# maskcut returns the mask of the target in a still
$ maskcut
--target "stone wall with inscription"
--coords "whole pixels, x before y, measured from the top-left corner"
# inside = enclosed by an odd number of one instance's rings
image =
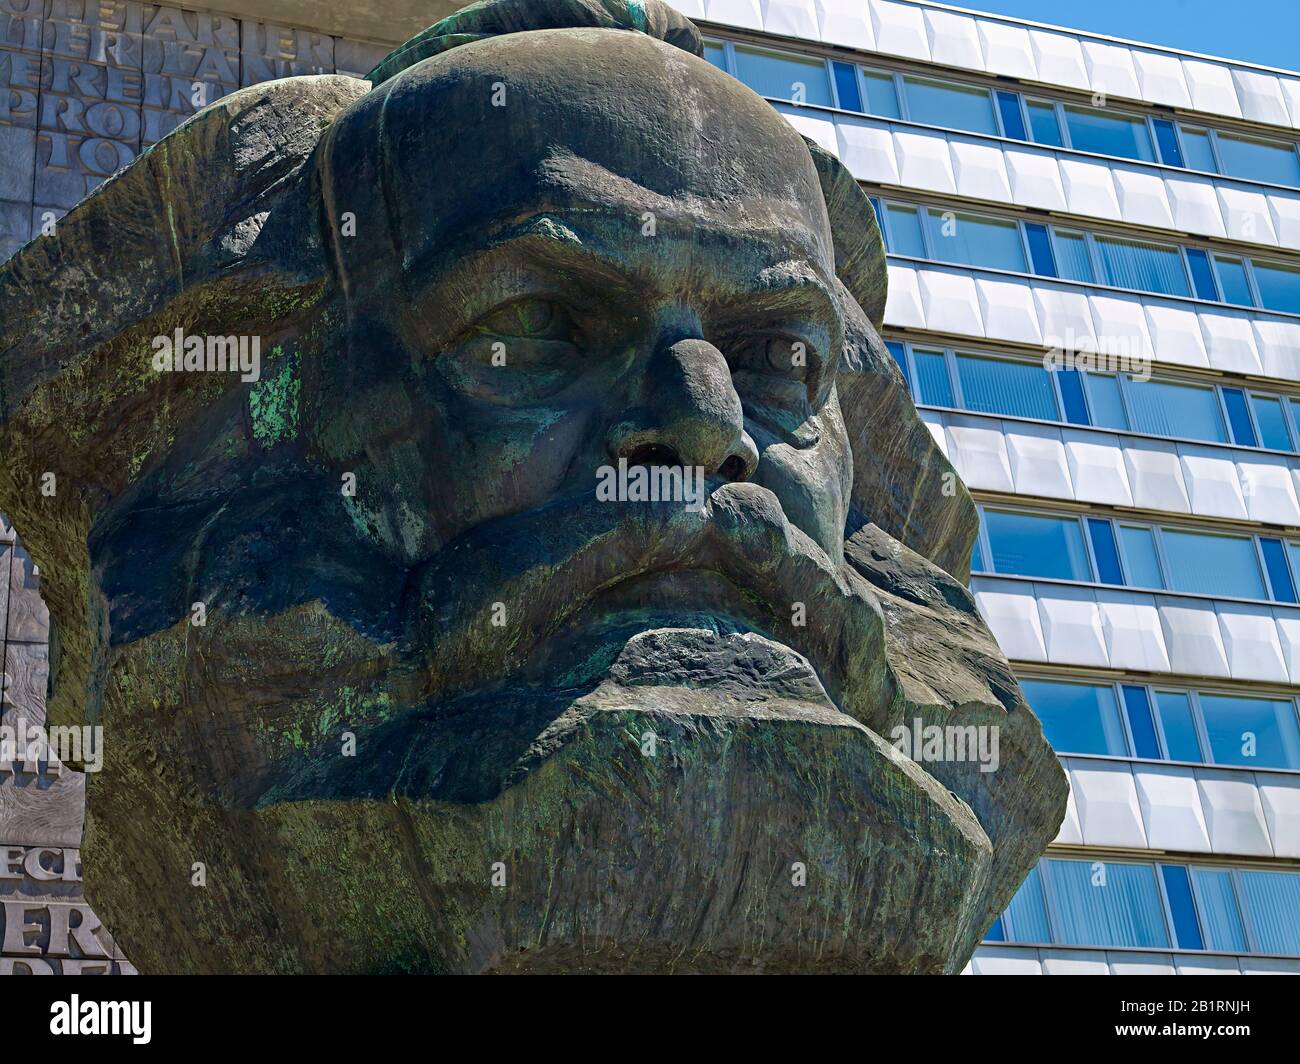
[[[390,49],[390,45],[347,40],[317,32],[221,14],[125,0],[0,0],[0,262],[50,225],[91,190],[203,106],[240,87],[290,75],[339,72],[363,77]]]

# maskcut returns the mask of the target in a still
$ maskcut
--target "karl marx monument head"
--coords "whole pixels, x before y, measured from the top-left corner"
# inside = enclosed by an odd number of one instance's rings
[[[140,971],[957,971],[1055,832],[1065,806],[1065,778],[966,588],[975,507],[916,413],[879,335],[886,289],[884,250],[870,203],[850,175],[761,98],[705,61],[696,28],[658,0],[489,0],[452,16],[396,51],[365,81],[339,76],[292,78],[243,90],[210,106],[153,148],[0,270],[1,505],[39,566],[53,622],[50,721],[103,725],[104,770],[87,781],[86,898]],[[969,742],[932,757],[896,738],[924,726]],[[252,372],[230,371],[240,346],[260,357]]]

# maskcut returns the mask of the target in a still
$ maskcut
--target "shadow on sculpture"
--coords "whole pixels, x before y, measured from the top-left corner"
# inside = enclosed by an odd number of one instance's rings
[[[105,770],[89,780],[84,857],[89,901],[141,971],[957,971],[1056,831],[1065,807],[1066,779],[965,587],[976,510],[916,413],[879,334],[887,283],[883,247],[870,203],[849,174],[753,92],[705,62],[695,27],[656,0],[492,0],[452,16],[394,53],[365,82],[341,76],[291,78],[243,90],[212,105],[148,151],[0,270],[1,502],[42,567],[57,649],[50,718],[105,727]],[[903,755],[893,737],[918,723],[956,731],[995,757]],[[646,502],[631,483],[664,489]]]

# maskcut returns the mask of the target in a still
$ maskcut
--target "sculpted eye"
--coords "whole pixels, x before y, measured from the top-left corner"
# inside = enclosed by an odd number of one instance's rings
[[[576,330],[573,321],[564,307],[553,301],[542,299],[523,299],[493,311],[476,324],[475,331],[484,334],[530,340],[572,342]]]
[[[807,381],[811,375],[811,368],[816,356],[806,341],[780,334],[763,334],[725,343],[722,348],[734,373],[758,374],[790,381]]]

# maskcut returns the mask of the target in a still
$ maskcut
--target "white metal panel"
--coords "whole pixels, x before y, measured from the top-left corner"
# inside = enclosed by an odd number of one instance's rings
[[[1004,153],[1015,204],[1049,210],[1066,211],[1066,202],[1056,156],[1049,152],[1007,147]]]
[[[948,11],[925,9],[924,14],[932,61],[948,65],[983,71],[985,66],[975,19]]]
[[[928,328],[933,331],[973,337],[985,336],[973,279],[969,274],[945,271],[923,269],[917,272],[920,291],[925,308]]]
[[[1178,450],[1192,513],[1246,520],[1247,512],[1233,452],[1224,448],[1211,448],[1179,443]]]
[[[975,975],[1042,975],[1042,969],[1037,950],[1028,948],[981,946],[974,953],[971,963]]]
[[[1109,664],[1100,617],[1092,589],[1049,584],[1034,584],[1048,658],[1051,663],[1090,666],[1106,668]]]
[[[1112,975],[1176,975],[1176,970],[1173,963],[1172,955],[1140,952],[1108,951],[1107,955]]]
[[[1032,344],[1039,344],[1042,340],[1038,314],[1030,286],[1026,281],[1009,278],[976,275],[975,282],[987,338]]]
[[[1075,498],[1059,429],[1055,427],[1015,421],[1004,421],[1003,428],[1016,494],[1068,499]]]
[[[1228,657],[1230,673],[1233,679],[1285,683],[1289,679],[1272,611],[1269,607],[1234,603],[1217,603],[1217,608],[1224,645]]]
[[[1194,976],[1241,975],[1238,959],[1233,957],[1186,954],[1180,954],[1174,956],[1177,974],[1183,976]]]
[[[1180,60],[1172,55],[1133,49],[1132,55],[1143,99],[1155,103],[1175,107],[1191,107],[1191,101]]]
[[[1011,193],[1002,150],[993,145],[952,138],[949,143],[958,194],[965,196],[1003,203],[1011,202]]]
[[[1264,372],[1267,376],[1291,380],[1300,380],[1300,322],[1253,318],[1252,323],[1258,350],[1262,360]]]
[[[1114,220],[1118,220],[1122,217],[1109,165],[1099,163],[1084,159],[1062,156],[1058,161],[1069,212],[1079,215]]]
[[[1165,182],[1157,172],[1118,166],[1114,166],[1111,170],[1122,216],[1125,221],[1162,229],[1174,229],[1174,223]]]
[[[1256,773],[1256,780],[1274,853],[1277,857],[1300,858],[1300,777],[1275,773]]]
[[[1138,99],[1142,97],[1129,48],[1094,40],[1085,40],[1081,42],[1089,77],[1090,86],[1093,92]]]
[[[1127,763],[1071,759],[1069,773],[1079,814],[1084,844],[1091,846],[1111,846],[1144,849],[1148,846],[1133,776]]]
[[[1049,349],[1070,352],[1091,352],[1096,350],[1096,338],[1090,306],[1086,291],[1035,283],[1032,288],[1045,344]]]
[[[877,51],[884,53],[930,61],[928,41],[921,10],[915,6],[893,2],[889,0],[869,0]]]
[[[1274,606],[1273,611],[1284,659],[1287,666],[1290,684],[1300,684],[1300,610]]]
[[[782,104],[775,104],[774,106],[799,133],[816,143],[832,155],[838,155],[839,148],[835,123],[831,114],[804,109]]]
[[[875,40],[869,8],[862,0],[815,0],[821,31],[821,39],[826,43],[868,51],[875,51]]]
[[[1126,506],[1134,505],[1123,452],[1116,435],[1072,429],[1062,429],[1062,435],[1076,500]]]
[[[1030,28],[1029,33],[1037,67],[1044,75],[1041,80],[1049,80],[1054,84],[1087,90],[1091,88],[1088,72],[1078,38],[1064,34]]]
[[[1148,841],[1153,848],[1204,853],[1211,851],[1209,836],[1194,772],[1189,766],[1133,764],[1133,773]]]
[[[1222,64],[1185,58],[1181,60],[1194,109],[1209,113],[1241,117],[1241,109],[1230,68]]]
[[[1143,300],[1149,331],[1156,357],[1162,362],[1209,367],[1209,358],[1199,317],[1196,312],[1185,305],[1149,300]]]
[[[972,578],[972,590],[981,614],[1008,660],[1042,662],[1047,660],[1037,603],[1030,583],[979,576]]]
[[[1217,189],[1229,237],[1249,243],[1277,246],[1278,241],[1267,199],[1261,191],[1221,186]]]
[[[1274,958],[1243,956],[1239,958],[1241,975],[1300,975],[1300,959],[1282,958]]]
[[[1027,30],[1022,27],[981,19],[978,24],[986,68],[989,73],[1033,80],[1039,80],[1039,74]]]
[[[886,324],[904,327],[925,328],[924,312],[920,299],[916,271],[911,267],[893,263],[889,263],[887,268],[888,278],[887,302],[884,316]]]
[[[956,187],[947,140],[942,134],[899,129],[895,129],[893,133],[896,157],[902,184],[915,188],[946,192],[956,192]]]
[[[1109,975],[1110,971],[1104,951],[1072,950],[1041,950],[1043,975]]]
[[[1291,120],[1291,126],[1300,130],[1300,79],[1288,77],[1280,77],[1279,81],[1282,92]]]
[[[1157,596],[1156,601],[1172,671],[1197,676],[1228,677],[1230,673],[1217,615],[1212,604],[1199,600]]]
[[[761,5],[758,0],[706,0],[707,21],[756,30],[763,30]]]
[[[1166,175],[1164,179],[1173,215],[1173,228],[1200,235],[1225,237],[1226,233],[1221,206],[1214,183],[1204,178]]]
[[[1256,121],[1289,127],[1291,123],[1277,76],[1241,68],[1232,68],[1232,74],[1244,117]]]
[[[919,410],[918,415],[931,433],[942,453],[947,457],[949,451],[943,416],[940,412],[928,410]]]
[[[1240,458],[1237,465],[1250,518],[1258,522],[1286,525],[1300,525],[1300,508],[1290,464],[1287,460],[1264,455],[1255,455],[1249,458]]]
[[[1144,307],[1138,297],[1093,290],[1088,296],[1099,352],[1132,358],[1150,359],[1155,356]]]
[[[838,156],[856,179],[875,183],[896,185],[900,184],[892,133],[887,125],[836,114],[835,123],[839,146]]]
[[[950,458],[967,486],[975,489],[1010,493],[1014,491],[1009,459],[999,422],[983,418],[960,415],[949,415],[947,428],[950,444]]]
[[[762,0],[764,30],[769,33],[815,40],[819,39],[818,25],[813,0]]]
[[[1263,371],[1249,318],[1245,315],[1223,310],[1202,309],[1198,312],[1210,364],[1214,368],[1232,372],[1258,374]]]
[[[1111,668],[1155,672],[1170,672],[1169,656],[1154,597],[1147,594],[1098,588],[1096,597]]]
[[[1135,506],[1175,513],[1189,513],[1190,506],[1176,445],[1162,441],[1129,438],[1125,441],[1124,457]]]
[[[1300,197],[1280,192],[1270,192],[1265,195],[1279,246],[1293,250],[1300,250]]]
[[[1229,771],[1213,768],[1197,768],[1196,773],[1213,852],[1219,854],[1273,856],[1261,799],[1251,773]]]
[[[1067,789],[1067,807],[1057,836],[1054,841],[1059,844],[1081,845],[1083,841],[1072,786]],[[1062,758],[1062,765],[1069,782],[1068,760]]]

